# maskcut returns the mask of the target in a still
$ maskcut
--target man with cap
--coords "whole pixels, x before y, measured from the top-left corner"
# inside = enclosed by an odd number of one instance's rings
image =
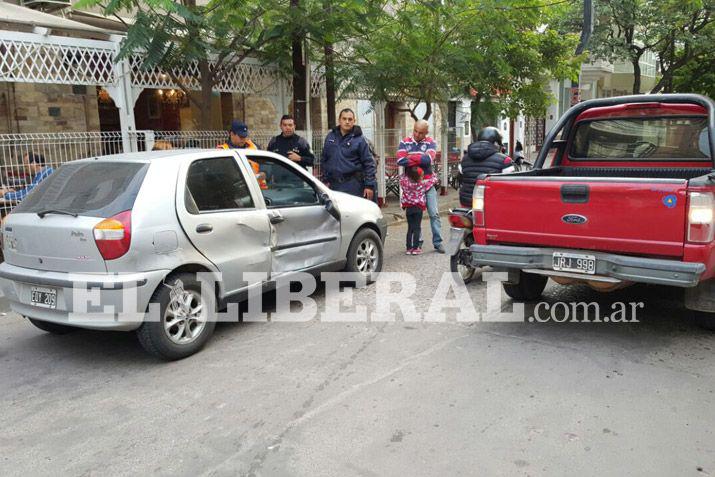
[[[226,142],[218,146],[218,148],[227,149],[242,149],[257,150],[258,148],[256,144],[251,141],[248,137],[249,134],[247,125],[241,121],[237,120],[233,120],[229,132],[229,140]],[[249,159],[249,162],[259,183],[260,189],[267,189],[265,173],[260,172],[258,163]]]

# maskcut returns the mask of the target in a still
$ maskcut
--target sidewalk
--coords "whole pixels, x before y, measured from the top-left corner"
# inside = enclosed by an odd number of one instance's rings
[[[401,223],[405,221],[405,216],[404,211],[400,207],[399,199],[391,193],[386,200],[386,206],[382,208],[383,214],[389,225],[393,225]],[[446,213],[450,209],[459,207],[458,191],[452,188],[446,188],[447,195],[439,196],[439,206],[440,214]]]

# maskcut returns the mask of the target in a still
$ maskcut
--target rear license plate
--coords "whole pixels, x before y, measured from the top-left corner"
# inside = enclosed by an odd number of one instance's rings
[[[596,274],[596,258],[592,255],[558,252],[554,252],[552,259],[552,268],[556,271],[563,271],[590,274]]]
[[[53,288],[35,287],[31,287],[31,305],[45,308],[54,309],[56,308],[57,298],[57,290]]]

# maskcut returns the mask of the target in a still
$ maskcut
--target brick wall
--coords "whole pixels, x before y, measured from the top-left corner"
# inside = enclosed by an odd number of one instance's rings
[[[88,86],[57,85],[25,83],[3,83],[0,91],[0,133],[60,132],[65,131],[99,131],[100,127],[96,91],[95,87]]]

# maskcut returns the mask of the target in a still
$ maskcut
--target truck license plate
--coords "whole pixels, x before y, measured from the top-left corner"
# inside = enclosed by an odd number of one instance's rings
[[[558,271],[563,271],[581,273],[592,274],[596,274],[596,260],[595,256],[591,255],[560,252],[553,252],[553,270]]]
[[[53,288],[35,287],[31,287],[31,305],[45,308],[54,309],[56,308],[57,300],[57,290]]]

